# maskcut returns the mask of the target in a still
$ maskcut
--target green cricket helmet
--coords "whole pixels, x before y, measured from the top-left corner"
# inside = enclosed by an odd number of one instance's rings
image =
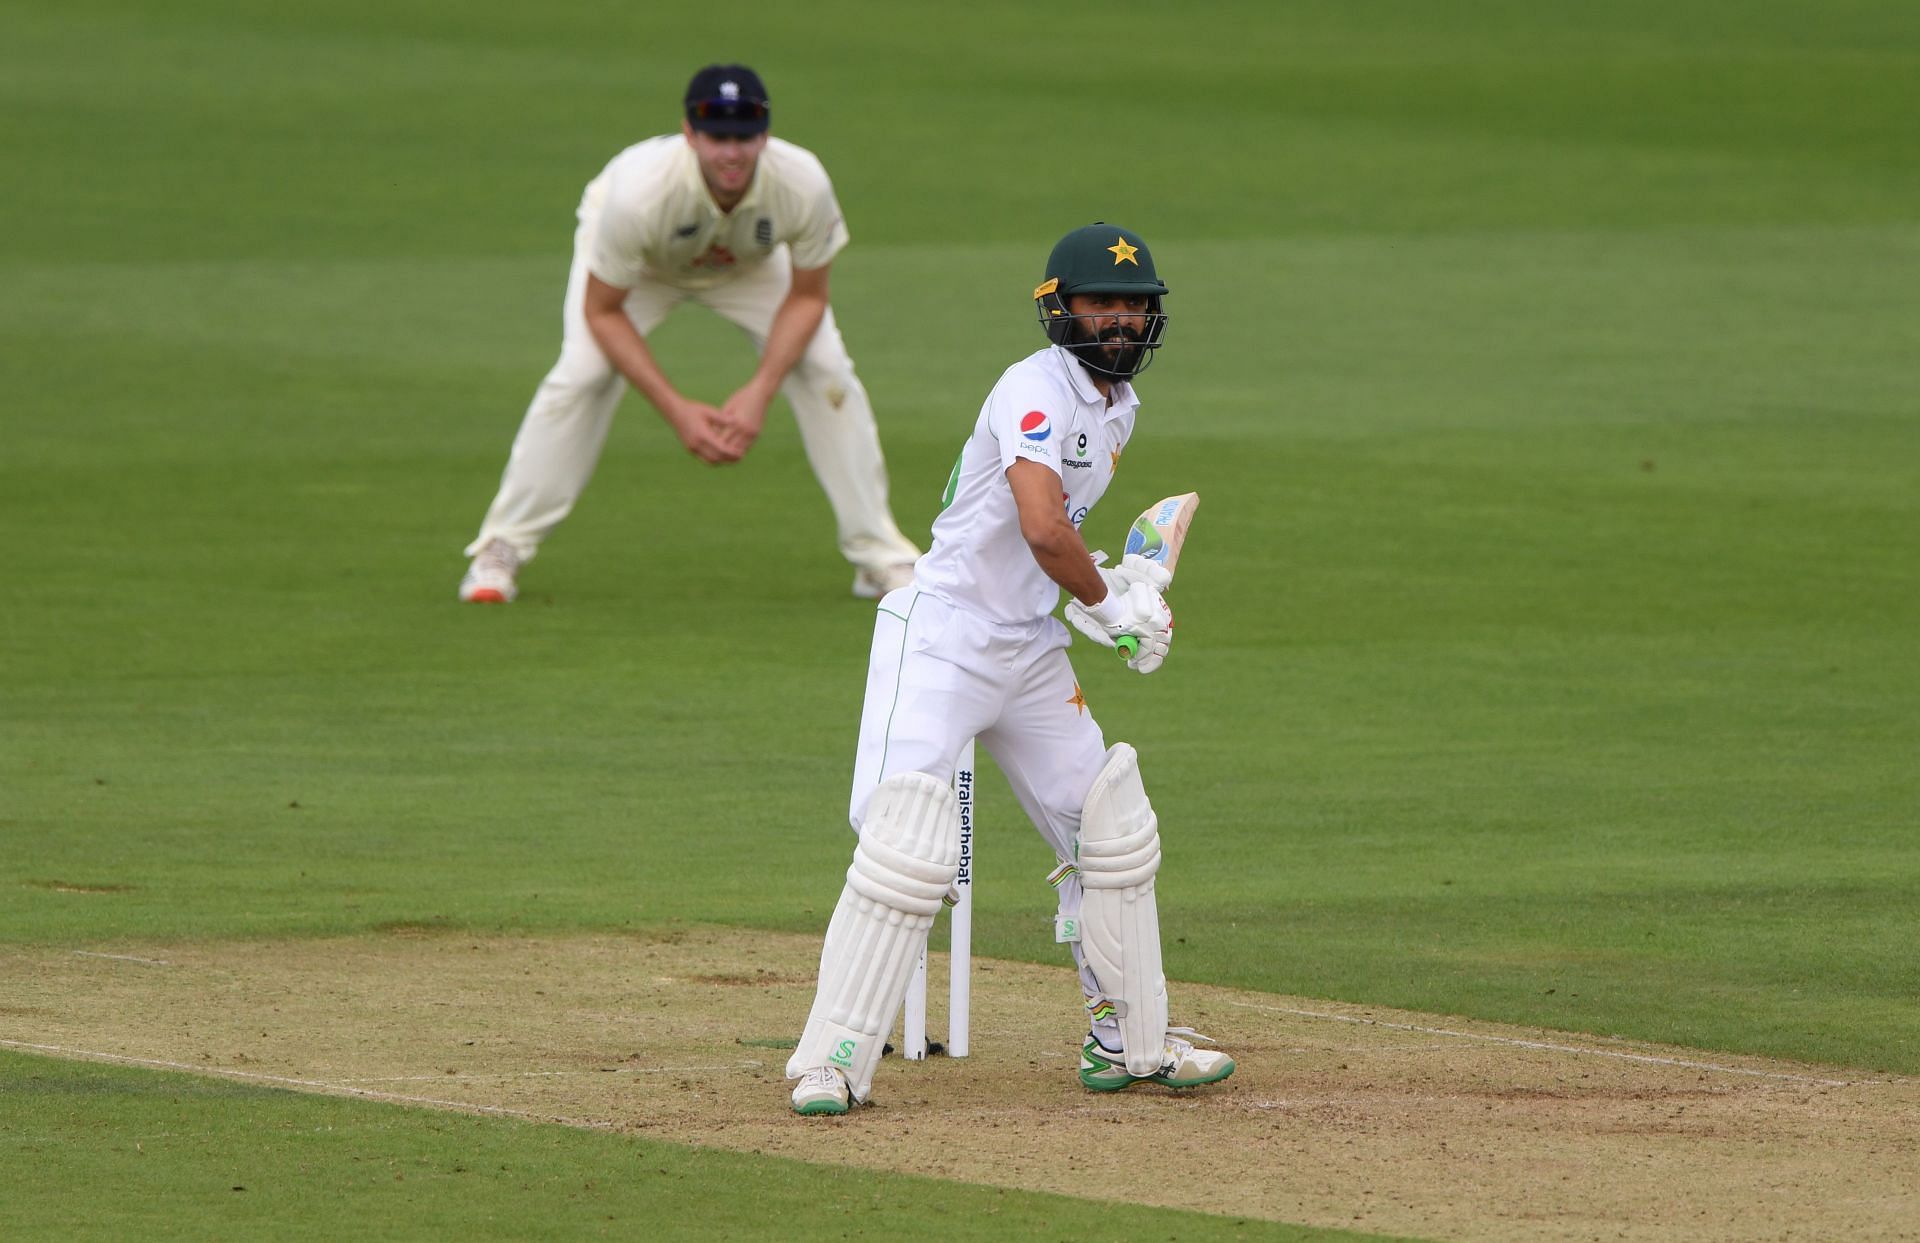
[[[1161,344],[1167,320],[1161,301],[1169,290],[1158,277],[1150,251],[1137,233],[1124,227],[1098,222],[1070,232],[1057,243],[1048,259],[1045,280],[1034,290],[1039,322],[1052,342],[1071,351],[1087,369],[1108,379],[1125,380],[1145,370]],[[1081,321],[1092,317],[1074,315],[1067,306],[1070,295],[1089,293],[1148,296],[1146,331],[1137,338],[1127,335],[1128,346],[1112,357]]]

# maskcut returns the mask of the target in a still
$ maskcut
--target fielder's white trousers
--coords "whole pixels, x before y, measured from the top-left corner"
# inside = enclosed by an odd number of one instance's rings
[[[910,586],[887,594],[878,605],[849,809],[850,824],[859,831],[873,790],[885,777],[916,770],[950,783],[964,743],[975,738],[1005,774],[1019,803],[1061,864],[1074,862],[1083,805],[1105,762],[1106,740],[1080,693],[1067,653],[1072,633],[1055,617],[1019,626],[999,625]],[[1078,923],[1082,894],[1078,874],[1069,872],[1057,885],[1059,914]],[[1071,947],[1088,999],[1103,995],[1077,942]],[[1110,1019],[1109,1047],[1119,1048],[1118,1028]]]
[[[491,539],[501,538],[529,560],[548,533],[569,514],[597,465],[616,407],[628,386],[595,341],[585,321],[583,301],[597,218],[593,193],[584,201],[563,308],[563,339],[559,358],[538,388],[515,439],[498,492],[467,555],[472,556]],[[886,468],[871,407],[829,308],[806,352],[780,389],[794,411],[807,457],[834,511],[839,551],[856,567],[875,571],[915,560],[919,550],[898,530],[889,508]],[[631,290],[624,311],[644,338],[653,332],[673,308],[685,300],[701,303],[744,330],[763,353],[775,313],[791,285],[790,254],[783,243],[763,263],[716,287],[693,291],[646,280]]]

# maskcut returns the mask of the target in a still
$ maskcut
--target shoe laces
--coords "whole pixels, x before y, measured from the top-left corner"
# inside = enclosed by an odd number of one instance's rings
[[[818,1067],[808,1071],[801,1077],[801,1086],[806,1087],[818,1086],[837,1091],[843,1087],[844,1081],[841,1072],[831,1067]]]
[[[1185,1027],[1168,1027],[1166,1041],[1167,1050],[1177,1057],[1192,1050],[1195,1042],[1210,1044],[1216,1043],[1212,1038],[1202,1034],[1191,1028]]]
[[[489,541],[475,556],[476,566],[510,575],[515,573],[520,562],[520,558],[516,550],[510,545],[499,539]]]

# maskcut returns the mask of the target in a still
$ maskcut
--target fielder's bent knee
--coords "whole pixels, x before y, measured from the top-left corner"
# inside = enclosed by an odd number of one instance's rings
[[[572,398],[593,396],[618,379],[618,374],[611,363],[596,345],[569,341],[563,348],[559,357],[540,385],[541,395],[564,401]]]

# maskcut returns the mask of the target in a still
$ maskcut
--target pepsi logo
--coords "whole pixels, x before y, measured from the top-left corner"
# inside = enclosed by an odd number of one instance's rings
[[[1050,419],[1041,411],[1031,411],[1024,415],[1020,422],[1020,430],[1023,437],[1029,440],[1038,441],[1045,441],[1051,434]]]

